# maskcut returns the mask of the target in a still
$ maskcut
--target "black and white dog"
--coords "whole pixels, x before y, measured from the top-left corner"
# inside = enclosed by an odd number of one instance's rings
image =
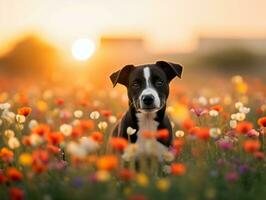
[[[129,102],[129,109],[116,127],[113,132],[113,137],[123,137],[127,140],[129,136],[131,141],[133,143],[141,144],[142,140],[139,134],[143,131],[148,131],[155,132],[161,129],[167,129],[169,132],[169,136],[167,140],[163,140],[157,139],[156,143],[159,149],[164,148],[164,149],[170,146],[172,141],[172,128],[169,119],[165,113],[166,107],[166,103],[169,93],[169,84],[172,79],[177,76],[181,78],[183,68],[178,64],[163,61],[159,61],[154,64],[149,64],[137,66],[131,65],[127,65],[120,70],[112,74],[110,78],[114,86],[119,83],[127,87]],[[137,131],[135,133],[128,136],[127,132],[128,126]]]

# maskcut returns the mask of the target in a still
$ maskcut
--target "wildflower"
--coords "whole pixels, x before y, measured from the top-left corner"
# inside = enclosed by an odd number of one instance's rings
[[[22,124],[23,123],[26,121],[26,117],[23,115],[18,114],[17,116],[16,114],[16,120],[17,122]]]
[[[91,137],[93,140],[99,142],[97,143],[102,143],[103,141],[103,134],[101,132],[95,131],[91,133]]]
[[[192,108],[190,111],[196,115],[198,117],[199,117],[207,113],[207,111],[201,108]]]
[[[109,116],[109,118],[108,119],[111,124],[113,124],[117,122],[117,118],[114,116]]]
[[[28,125],[30,129],[33,129],[38,126],[38,122],[35,120],[30,120],[29,125]]]
[[[121,152],[122,151],[127,147],[128,143],[129,142],[125,139],[120,137],[112,137],[111,140],[111,145],[113,149]]]
[[[213,97],[209,99],[209,103],[212,105],[217,104],[220,102],[220,98],[218,97]]]
[[[196,135],[199,139],[204,140],[208,140],[210,136],[209,129],[205,127],[202,128],[201,128],[197,131]]]
[[[44,112],[48,109],[48,106],[46,102],[41,100],[39,101],[38,101],[36,106],[39,111]]]
[[[29,115],[30,115],[30,114],[32,111],[33,110],[29,107],[23,107],[19,109],[18,109],[17,113],[20,115],[22,115],[26,117]]]
[[[192,120],[188,118],[184,120],[182,124],[182,127],[187,130],[188,130],[195,126],[195,122]]]
[[[9,167],[11,168],[8,168],[6,173],[8,178],[13,181],[21,181],[23,177],[22,173],[20,171],[13,167]]]
[[[237,128],[236,126],[236,130],[238,133],[245,134],[249,132],[247,131],[250,131],[253,127],[252,123],[248,122],[244,122],[246,121],[238,123]]]
[[[235,104],[235,108],[239,110],[244,107],[243,103],[241,102],[236,102]]]
[[[225,179],[230,182],[234,182],[238,180],[239,178],[239,177],[238,173],[234,172],[227,172],[229,173],[225,174]]]
[[[121,169],[119,172],[118,176],[121,180],[125,181],[129,181],[133,179],[134,178],[134,174],[131,170],[124,168],[126,169]]]
[[[96,180],[100,182],[108,182],[106,181],[110,180],[111,176],[109,172],[105,170],[98,170],[95,174]]]
[[[140,173],[136,175],[136,180],[137,184],[141,186],[142,187],[147,187],[149,183],[149,179],[147,175],[143,173]]]
[[[231,150],[233,148],[233,144],[232,141],[228,140],[230,139],[223,138],[219,140],[218,143],[219,147],[224,150]]]
[[[232,129],[235,129],[237,126],[237,121],[235,120],[230,120],[229,124]]]
[[[64,135],[60,132],[51,132],[47,134],[46,137],[47,141],[52,144],[55,145],[59,145],[64,139]]]
[[[211,110],[210,109],[209,114],[211,117],[215,117],[219,115],[219,112],[216,110]]]
[[[7,162],[12,162],[14,157],[14,153],[10,150],[5,147],[3,147],[0,151],[0,157],[2,161]]]
[[[80,110],[76,110],[75,112],[74,110],[74,117],[78,118],[82,118],[83,114],[84,113]]]
[[[212,106],[210,110],[214,110],[218,112],[219,112],[223,111],[223,107],[219,105],[215,105],[213,106]]]
[[[30,145],[35,146],[37,146],[43,143],[43,138],[40,136],[36,134],[31,134],[29,138],[29,141]]]
[[[178,137],[183,137],[185,133],[183,132],[185,131],[179,130],[175,132],[175,136]]]
[[[255,152],[254,153],[254,157],[259,160],[264,160],[265,156],[266,155],[262,152],[259,151]]]
[[[166,129],[161,129],[157,131],[156,136],[157,138],[163,140],[167,140],[169,137],[169,131]]]
[[[72,126],[68,124],[64,124],[62,125],[61,125],[59,129],[60,129],[60,133],[61,131],[64,135],[65,136],[67,137],[71,135],[72,131]]]
[[[101,170],[105,170],[110,171],[114,169],[118,166],[118,158],[116,156],[112,155],[107,155],[99,157],[96,163],[97,167]]]
[[[181,176],[185,174],[186,172],[186,166],[184,164],[180,163],[175,163],[171,164],[171,173],[174,175]]]
[[[238,113],[235,115],[235,119],[238,121],[242,121],[245,120],[246,116],[244,113]]]
[[[210,131],[210,136],[215,139],[216,138],[218,138],[221,133],[221,129],[219,128],[211,128]]]
[[[108,126],[107,122],[103,121],[101,122],[99,122],[98,127],[100,130],[104,131],[107,127]]]
[[[92,120],[80,120],[80,121],[79,125],[82,130],[84,131],[93,130],[94,126],[94,124]]]
[[[259,118],[258,121],[258,125],[262,127],[266,127],[266,117],[261,117],[263,118]]]
[[[179,154],[181,151],[184,145],[184,141],[185,140],[181,139],[177,138],[179,139],[174,139],[172,143],[173,149],[175,150],[176,154]]]
[[[11,187],[9,190],[9,196],[10,200],[23,200],[25,195],[22,189],[15,187]]]
[[[31,154],[27,153],[22,153],[19,157],[19,163],[24,166],[30,166],[32,163],[32,158]]]
[[[94,120],[98,119],[100,117],[100,113],[98,111],[94,111],[90,113],[90,118]]]
[[[127,130],[127,134],[129,135],[133,135],[136,131],[136,129],[131,128],[133,127],[128,127]]]
[[[162,178],[156,181],[156,186],[161,192],[165,192],[169,190],[170,186],[170,184],[169,180],[165,178]]]
[[[15,132],[13,130],[9,129],[8,129],[6,130],[5,130],[4,134],[8,139],[11,138],[15,136]]]
[[[36,134],[40,136],[43,136],[49,133],[50,131],[50,127],[48,125],[44,124],[39,124],[39,125],[32,129],[32,133]]]
[[[0,110],[6,110],[10,109],[11,105],[8,103],[1,103],[0,106]]]
[[[103,116],[108,117],[112,115],[112,112],[109,110],[102,110],[101,113]]]
[[[86,149],[84,150],[88,153],[91,153],[97,151],[99,149],[99,145],[96,141],[89,137],[83,137],[79,139],[80,144],[80,148]]]
[[[260,149],[261,145],[259,141],[257,140],[247,140],[245,141],[244,141],[243,145],[244,151],[248,153],[252,153],[256,152]]]
[[[60,98],[57,98],[55,101],[56,104],[60,106],[64,104],[64,99]]]
[[[200,96],[198,99],[198,101],[201,105],[206,106],[208,103],[207,99],[203,96]]]
[[[71,142],[67,144],[67,149],[66,147],[67,152],[76,157],[80,158],[84,158],[87,154],[86,149],[82,148],[79,147],[81,146],[77,145],[79,144],[75,142]]]
[[[239,110],[240,113],[247,114],[250,112],[250,108],[246,107],[241,107]]]
[[[15,137],[11,137],[10,139],[9,137],[8,144],[11,149],[15,149],[19,147],[20,145],[20,144],[19,140]]]
[[[259,137],[260,133],[254,129],[252,129],[248,131],[247,134],[248,137]]]

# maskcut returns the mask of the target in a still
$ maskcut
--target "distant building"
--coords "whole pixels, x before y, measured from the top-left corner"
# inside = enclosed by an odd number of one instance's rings
[[[235,48],[244,49],[256,54],[265,54],[266,52],[266,38],[225,38],[205,37],[201,37],[203,38],[199,38],[198,45],[197,49],[196,49],[195,53],[203,54],[207,54],[227,49],[231,48]]]

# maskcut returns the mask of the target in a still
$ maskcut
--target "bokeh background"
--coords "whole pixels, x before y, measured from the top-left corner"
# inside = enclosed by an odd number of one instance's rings
[[[262,0],[251,1],[247,0],[167,0],[163,1],[159,0],[64,0],[0,0],[0,61],[1,79],[7,79],[11,80],[19,78],[36,82],[55,82],[66,84],[77,82],[88,82],[105,87],[112,87],[109,78],[110,73],[129,63],[135,64],[152,63],[158,60],[165,60],[182,64],[185,68],[184,72],[183,83],[208,84],[209,80],[213,78],[217,79],[237,74],[248,76],[254,79],[262,77],[266,71],[265,65],[266,61],[266,1]]]

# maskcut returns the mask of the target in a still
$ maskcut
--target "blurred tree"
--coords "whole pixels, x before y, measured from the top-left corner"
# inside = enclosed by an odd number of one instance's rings
[[[34,35],[29,35],[16,43],[13,48],[0,59],[0,66],[1,66],[0,70],[8,74],[12,74],[12,76],[31,76],[39,78],[44,77],[50,77],[54,69],[58,64],[59,59],[58,58],[58,54],[56,50],[53,46]]]

